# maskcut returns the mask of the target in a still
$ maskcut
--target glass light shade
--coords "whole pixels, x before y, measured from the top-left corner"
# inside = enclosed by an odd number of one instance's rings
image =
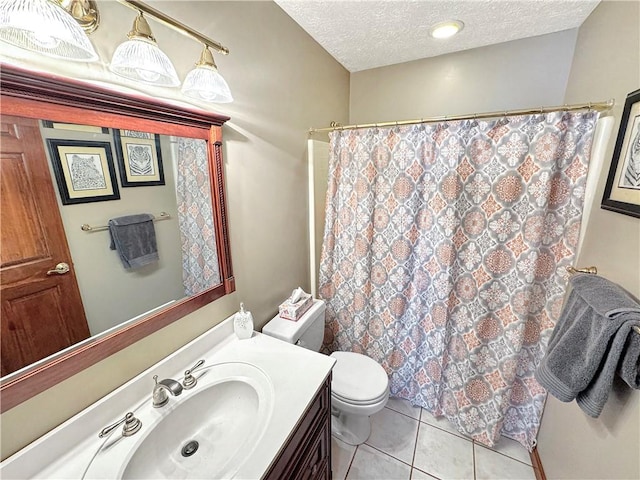
[[[119,45],[114,52],[109,69],[120,76],[154,85],[170,87],[178,86],[180,81],[173,65],[165,53],[161,51],[155,42],[142,38],[135,37]]]
[[[187,96],[208,102],[217,103],[229,103],[234,101],[227,83],[214,66],[204,65],[199,65],[187,74],[182,87],[182,92]]]
[[[15,46],[56,58],[78,61],[96,61],[99,57],[81,26],[56,2],[52,0],[0,0],[0,39]]]

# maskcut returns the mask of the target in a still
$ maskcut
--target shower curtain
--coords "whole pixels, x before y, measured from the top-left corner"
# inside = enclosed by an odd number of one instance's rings
[[[504,434],[533,449],[546,393],[533,377],[561,308],[567,277],[565,267],[572,264],[579,235],[589,155],[598,113],[555,112],[546,114],[504,117],[487,121],[471,120],[340,131],[331,134],[326,220],[320,270],[319,294],[327,303],[325,346],[327,351],[343,350],[364,353],[380,363],[389,374],[391,394],[427,409],[436,416],[445,416],[461,432],[490,447]]]
[[[186,296],[194,295],[221,283],[215,236],[215,227],[213,223],[212,201],[208,169],[207,145],[206,140],[181,137],[177,137],[177,168],[176,189],[178,209],[178,220],[181,237],[183,269],[183,282]]]

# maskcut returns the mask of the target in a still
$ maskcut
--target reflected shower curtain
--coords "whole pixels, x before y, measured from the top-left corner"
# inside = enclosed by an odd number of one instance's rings
[[[597,113],[556,112],[542,115],[512,116],[486,121],[473,120],[341,131],[331,133],[329,182],[319,295],[327,302],[326,349],[362,352],[380,363],[390,376],[391,395],[407,399],[438,416],[445,415],[461,432],[486,445],[493,445],[502,434],[533,449],[546,393],[533,378],[561,309],[566,282],[566,267],[573,262],[580,229],[587,169]]]
[[[176,185],[178,209],[178,220],[182,245],[183,273],[183,280],[186,296],[194,295],[221,283],[216,244],[213,210],[208,168],[207,142],[201,139],[177,137],[177,172]]]

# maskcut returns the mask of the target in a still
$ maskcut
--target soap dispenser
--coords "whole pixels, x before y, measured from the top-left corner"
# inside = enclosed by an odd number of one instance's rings
[[[243,302],[240,305],[240,311],[234,315],[234,331],[236,335],[240,339],[247,339],[252,337],[254,324],[253,319],[251,312],[245,311]]]

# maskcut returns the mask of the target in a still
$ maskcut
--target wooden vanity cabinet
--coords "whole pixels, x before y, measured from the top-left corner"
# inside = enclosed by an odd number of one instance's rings
[[[331,373],[327,378],[286,443],[279,455],[263,478],[267,480],[330,480],[332,476],[331,469],[331,434],[330,397]]]

